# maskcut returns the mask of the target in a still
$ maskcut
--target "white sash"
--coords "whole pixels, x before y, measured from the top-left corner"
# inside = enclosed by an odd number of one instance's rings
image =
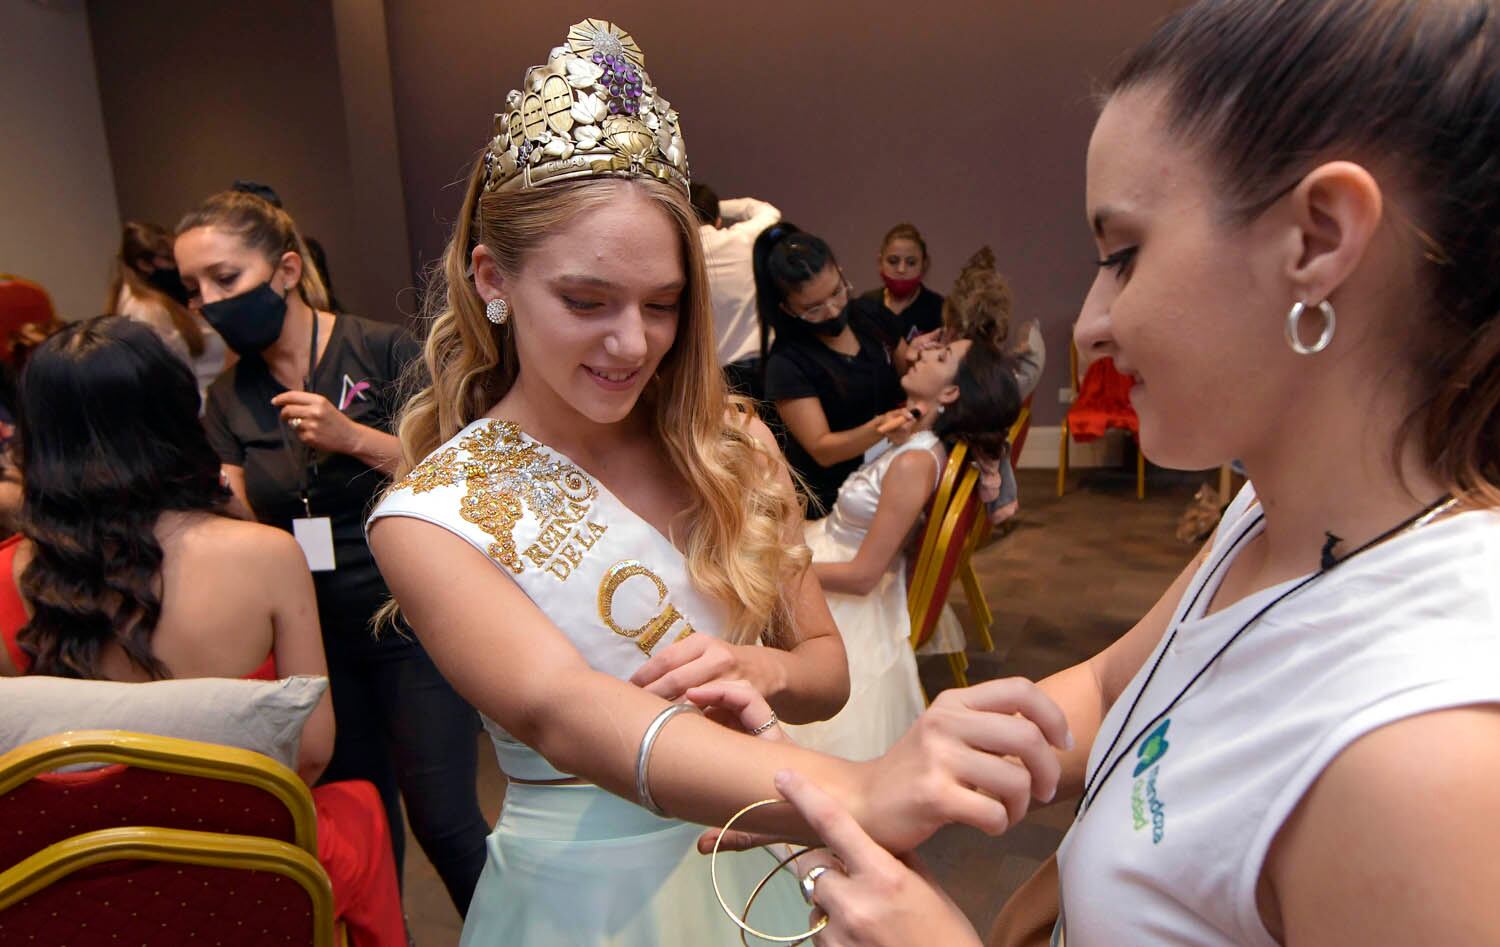
[[[720,636],[728,621],[725,607],[694,588],[683,556],[666,538],[563,455],[526,435],[513,423],[486,419],[474,422],[418,465],[377,505],[368,522],[391,516],[410,516],[438,525],[469,542],[509,575],[574,645],[593,669],[627,680],[651,653],[694,632]],[[520,778],[551,778],[515,771],[503,762],[507,772]],[[497,740],[508,739],[489,720],[485,723]]]

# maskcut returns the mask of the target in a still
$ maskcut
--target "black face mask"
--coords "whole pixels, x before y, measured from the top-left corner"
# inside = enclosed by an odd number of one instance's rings
[[[202,306],[200,311],[209,324],[221,335],[227,346],[241,356],[256,355],[274,343],[281,333],[287,309],[286,298],[274,291],[268,282],[235,296]]]
[[[175,267],[156,268],[144,276],[148,284],[183,306],[188,305],[190,295],[180,278],[179,271]]]
[[[838,316],[818,322],[803,322],[814,333],[826,336],[835,336],[840,334],[848,324],[848,307],[846,306]]]

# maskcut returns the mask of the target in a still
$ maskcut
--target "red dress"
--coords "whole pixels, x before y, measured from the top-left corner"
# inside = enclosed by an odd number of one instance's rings
[[[335,916],[345,927],[352,947],[406,947],[407,939],[387,820],[376,788],[366,780],[349,780],[312,787],[311,792],[317,817],[318,857],[329,877],[334,899]],[[0,638],[15,668],[24,675],[31,661],[18,645],[17,634],[28,620],[22,596],[14,581],[14,556],[23,538],[20,534],[0,542]],[[244,679],[278,680],[274,654]],[[73,773],[66,776],[73,780],[89,774]],[[107,767],[96,772],[106,772],[119,767]]]

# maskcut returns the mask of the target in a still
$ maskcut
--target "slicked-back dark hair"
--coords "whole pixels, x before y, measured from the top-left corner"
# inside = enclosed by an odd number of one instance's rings
[[[1248,220],[1282,196],[1322,161],[1341,158],[1361,162],[1400,200],[1422,248],[1422,277],[1430,300],[1412,349],[1426,392],[1404,429],[1421,440],[1426,461],[1451,490],[1481,495],[1487,505],[1500,505],[1500,172],[1500,3],[1491,0],[1201,0],[1172,17],[1124,63],[1108,92],[1160,84],[1167,94],[1167,126],[1183,140],[1202,148],[1215,168],[1232,219]]]
[[[785,221],[770,226],[757,237],[752,250],[752,260],[757,293],[757,307],[760,324],[761,369],[764,373],[771,331],[784,338],[816,338],[816,333],[801,319],[787,313],[783,307],[789,295],[815,278],[829,265],[837,266],[836,258],[826,241]]]

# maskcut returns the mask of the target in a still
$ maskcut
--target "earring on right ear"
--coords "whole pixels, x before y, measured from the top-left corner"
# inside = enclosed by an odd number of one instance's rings
[[[1290,309],[1286,317],[1285,330],[1286,340],[1293,351],[1300,355],[1311,355],[1319,353],[1326,349],[1334,337],[1336,325],[1336,316],[1334,307],[1325,299],[1314,307],[1310,307],[1303,301],[1296,302]],[[1323,318],[1324,324],[1318,339],[1310,346],[1302,342],[1300,331],[1300,320],[1309,308],[1316,308]]]
[[[487,301],[485,312],[486,317],[489,321],[498,326],[505,325],[509,317],[508,305],[503,299],[495,298]]]

